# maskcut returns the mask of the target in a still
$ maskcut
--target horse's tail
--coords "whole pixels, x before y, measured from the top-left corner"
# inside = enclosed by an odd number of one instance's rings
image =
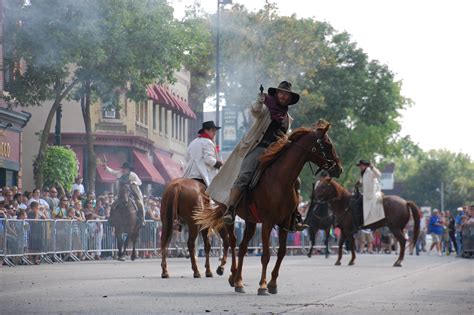
[[[414,222],[414,234],[412,244],[414,244],[415,245],[418,239],[419,234],[420,230],[420,216],[419,209],[415,203],[411,201],[407,201],[407,207],[409,210],[411,209],[412,214]]]
[[[163,225],[162,230],[163,235],[162,242],[164,241],[168,243],[172,236],[173,230],[173,223],[174,219],[178,217],[178,209],[179,199],[181,191],[181,188],[179,184],[171,184],[165,191],[162,197],[162,209],[166,212],[166,216],[165,220],[162,220]]]
[[[217,232],[224,228],[224,222],[222,218],[222,214],[221,207],[217,204],[212,204],[210,197],[204,193],[200,196],[204,199],[201,207],[194,209],[193,214],[193,219],[195,220],[196,224],[200,226],[200,230],[203,230],[207,228],[211,230],[211,229]]]

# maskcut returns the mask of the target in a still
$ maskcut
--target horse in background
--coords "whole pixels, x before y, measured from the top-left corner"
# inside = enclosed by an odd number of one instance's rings
[[[305,219],[305,223],[309,225],[308,232],[309,238],[310,236],[311,245],[307,255],[310,259],[312,256],[313,248],[316,242],[317,232],[320,230],[324,230],[325,234],[325,238],[324,242],[325,248],[325,257],[329,258],[330,253],[329,246],[330,232],[331,228],[335,226],[335,218],[330,210],[327,202],[315,202],[314,205],[310,205]]]
[[[258,295],[277,294],[277,280],[281,263],[286,253],[287,235],[292,215],[297,207],[299,199],[295,187],[298,176],[306,162],[312,162],[324,169],[332,176],[338,177],[342,171],[341,165],[330,139],[327,134],[330,124],[322,121],[314,128],[297,128],[287,137],[283,137],[269,147],[260,159],[262,172],[260,179],[254,189],[249,191],[243,201],[238,204],[236,211],[237,215],[245,220],[245,227],[244,236],[240,244],[238,254],[238,265],[236,265],[235,254],[235,238],[233,225],[225,226],[228,231],[232,250],[232,273],[229,278],[229,284],[234,287],[235,292],[245,293],[242,277],[243,262],[248,248],[248,243],[255,233],[257,223],[262,222],[262,241],[263,253],[261,259],[262,268],[258,291]],[[225,204],[218,204],[196,212],[195,216],[203,227],[222,228],[224,224],[222,217],[225,210]],[[271,274],[271,279],[267,286],[267,268],[270,258],[270,235],[274,226],[279,226],[279,246],[276,263]]]
[[[203,183],[194,179],[180,178],[175,179],[168,183],[163,194],[161,202],[161,213],[162,229],[161,233],[162,273],[162,278],[169,278],[166,259],[168,246],[172,236],[174,227],[176,221],[179,225],[182,222],[187,224],[189,232],[187,244],[188,248],[193,272],[195,278],[200,278],[201,276],[196,263],[195,252],[195,241],[199,233],[199,227],[193,218],[193,211],[196,209],[203,209],[206,204],[210,203],[210,199],[204,195],[206,188]],[[209,258],[211,246],[209,238],[209,229],[202,229],[201,235],[204,242],[206,277],[212,277],[213,274],[210,268]],[[217,275],[223,275],[224,267],[226,263],[229,244],[228,236],[226,230],[221,230],[220,235],[223,241],[223,255],[220,266],[216,270]]]
[[[355,247],[353,233],[353,221],[351,207],[352,196],[350,192],[334,180],[330,178],[323,178],[317,186],[314,192],[316,200],[328,202],[336,218],[337,225],[341,230],[341,235],[339,241],[338,258],[335,265],[340,265],[342,256],[342,248],[346,239],[350,240],[352,257],[348,265],[353,265],[355,260]],[[410,218],[410,212],[414,221],[414,234],[413,239],[415,243],[418,238],[420,226],[420,221],[419,210],[417,206],[414,202],[405,200],[398,196],[390,195],[383,197],[383,205],[385,218],[372,224],[362,227],[364,229],[368,229],[375,230],[386,225],[397,239],[400,245],[400,252],[398,258],[393,267],[401,267],[401,263],[404,258],[405,246],[406,242],[403,231]]]
[[[136,204],[133,199],[130,184],[125,182],[119,182],[118,199],[111,205],[111,224],[115,229],[115,236],[117,241],[118,255],[118,260],[125,261],[125,255],[128,245],[130,239],[132,243],[132,251],[131,260],[133,261],[137,258],[136,249],[136,245],[139,232],[142,226],[137,220],[137,213],[138,209]]]

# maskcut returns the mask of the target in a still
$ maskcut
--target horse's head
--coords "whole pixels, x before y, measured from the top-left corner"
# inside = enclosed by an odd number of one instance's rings
[[[321,178],[315,188],[314,192],[313,192],[315,200],[323,202],[327,202],[331,200],[336,199],[340,197],[341,193],[340,189],[338,189],[337,183],[334,181],[329,177],[323,177],[325,178]]]
[[[305,136],[301,144],[302,148],[307,152],[309,161],[314,163],[324,170],[328,172],[330,176],[338,178],[342,172],[342,165],[332,143],[327,133],[331,125],[327,122],[323,121],[319,121],[314,130]]]

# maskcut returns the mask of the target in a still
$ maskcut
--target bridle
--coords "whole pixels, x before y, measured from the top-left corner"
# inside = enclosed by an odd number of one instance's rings
[[[316,171],[313,168],[312,163],[313,162],[309,161],[310,168],[312,172],[314,177],[323,170],[330,172],[337,164],[337,162],[328,157],[326,152],[326,148],[323,140],[324,135],[316,138],[312,145],[310,149],[308,149],[297,142],[293,142],[296,146],[304,151],[309,154],[315,156],[319,160],[317,164],[321,164]],[[312,133],[316,134],[316,130],[313,130]],[[318,154],[318,148],[319,150],[321,154]]]

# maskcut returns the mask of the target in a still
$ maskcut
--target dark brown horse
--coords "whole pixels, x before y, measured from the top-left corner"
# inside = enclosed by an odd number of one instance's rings
[[[311,258],[316,239],[317,232],[320,230],[325,230],[325,238],[324,242],[325,246],[325,257],[328,258],[330,254],[329,245],[330,231],[333,226],[335,222],[335,218],[333,214],[329,209],[328,204],[324,202],[315,202],[314,206],[310,205],[305,221],[305,223],[309,225],[308,233],[310,238],[311,245],[307,255],[310,259]]]
[[[232,250],[232,273],[229,278],[229,283],[234,287],[236,292],[245,292],[242,280],[242,272],[244,257],[247,251],[248,243],[254,234],[257,222],[262,222],[262,240],[263,252],[261,260],[262,268],[258,291],[258,295],[277,294],[277,279],[281,263],[286,253],[287,231],[293,213],[297,206],[298,200],[298,195],[295,189],[295,185],[298,176],[306,162],[310,161],[327,170],[331,176],[338,176],[343,171],[330,139],[326,134],[330,126],[328,123],[319,123],[316,129],[310,128],[298,128],[287,138],[283,138],[268,148],[266,152],[261,158],[261,166],[264,170],[258,183],[254,189],[247,194],[247,199],[240,203],[237,209],[237,214],[246,221],[244,236],[239,247],[238,264],[236,268],[235,250]],[[196,213],[200,223],[207,227],[213,226],[218,227],[223,225],[222,216],[226,206],[222,204],[206,211],[201,211]],[[275,266],[271,274],[272,278],[267,286],[267,268],[270,258],[270,234],[275,225],[279,227],[279,247]],[[235,249],[235,239],[233,226],[228,226],[231,248]],[[252,205],[254,212],[250,211],[248,205]]]
[[[315,189],[314,193],[317,200],[326,201],[328,202],[336,217],[336,224],[341,230],[341,235],[339,241],[339,245],[338,258],[335,265],[340,265],[342,256],[342,247],[346,239],[350,240],[351,246],[352,258],[348,264],[353,266],[355,258],[354,239],[353,234],[352,212],[349,207],[352,197],[350,192],[335,181],[329,178],[323,178]],[[414,240],[418,239],[420,223],[419,211],[415,203],[403,199],[393,195],[383,196],[383,205],[385,218],[372,224],[362,227],[365,229],[370,229],[374,230],[383,226],[387,226],[400,243],[400,253],[398,259],[393,266],[400,267],[404,258],[405,246],[406,241],[402,231],[410,219],[410,209],[414,220]]]
[[[111,224],[115,229],[115,236],[117,241],[118,253],[118,259],[124,262],[125,258],[124,259],[129,240],[131,240],[133,246],[131,258],[132,261],[136,259],[136,244],[141,226],[137,221],[137,208],[135,203],[132,199],[130,185],[127,183],[120,182],[119,187],[118,198],[113,204],[111,214]]]
[[[206,188],[204,184],[197,180],[191,179],[179,178],[171,181],[166,187],[162,197],[161,206],[161,212],[162,230],[161,234],[162,272],[162,278],[168,278],[169,274],[167,268],[166,256],[169,243],[172,237],[174,222],[183,222],[188,226],[189,234],[187,243],[193,272],[196,279],[201,277],[196,263],[195,254],[195,241],[199,233],[199,228],[192,216],[195,208],[203,209],[204,205],[210,202],[208,198],[204,195]],[[206,277],[213,277],[210,267],[209,258],[211,246],[208,234],[209,229],[203,229],[201,233],[204,244],[206,259],[205,263],[206,273]],[[223,241],[223,255],[220,266],[216,269],[217,275],[222,275],[227,259],[227,255],[229,244],[227,232],[221,229],[220,234]]]

